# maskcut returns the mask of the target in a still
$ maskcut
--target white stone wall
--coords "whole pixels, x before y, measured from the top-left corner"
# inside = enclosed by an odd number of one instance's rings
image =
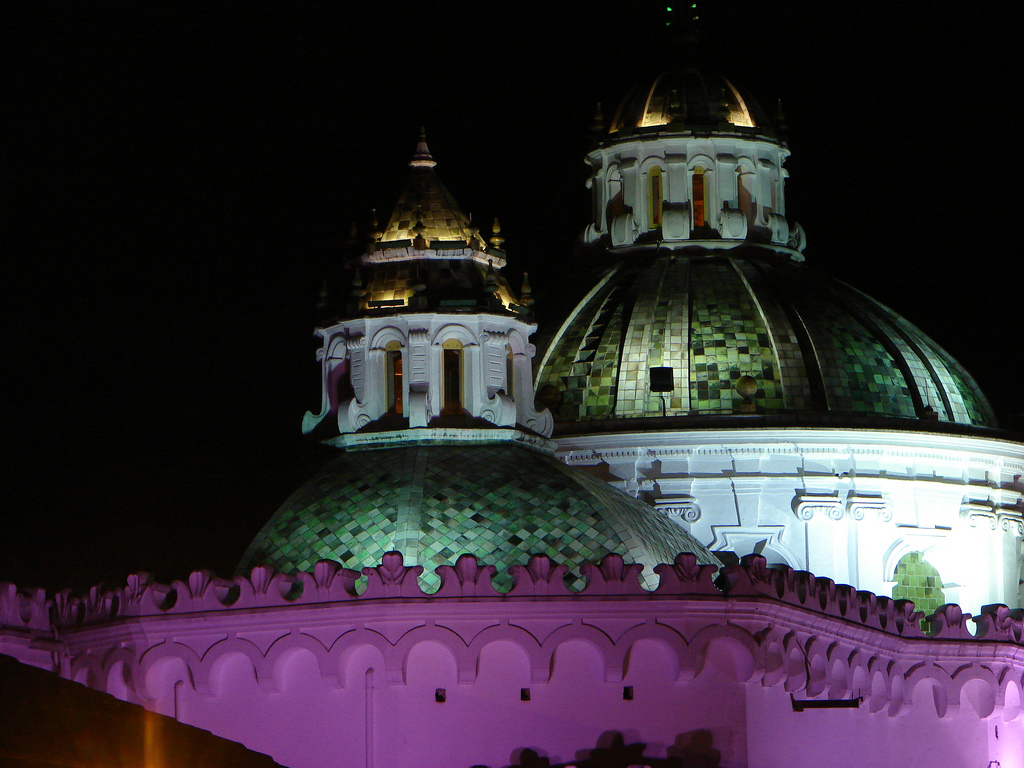
[[[1024,445],[1006,440],[878,430],[792,429],[734,430],[609,434],[559,438],[557,455],[569,465],[584,468],[658,507],[711,549],[763,554],[770,560],[880,594],[891,595],[896,564],[908,552],[919,551],[939,571],[946,599],[974,612],[989,604],[1024,605],[1020,589],[1024,502]]]

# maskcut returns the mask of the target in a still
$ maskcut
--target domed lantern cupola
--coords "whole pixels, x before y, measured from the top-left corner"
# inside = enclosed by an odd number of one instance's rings
[[[344,297],[340,321],[325,324],[315,332],[324,341],[318,354],[322,369],[320,413],[306,413],[303,432],[329,441],[354,432],[381,432],[431,427],[454,428],[518,427],[546,437],[551,431],[551,414],[535,411],[531,359],[536,350],[529,340],[535,329],[526,300],[520,303],[500,271],[506,264],[496,221],[490,244],[486,242],[434,172],[436,164],[422,135],[412,159],[410,178],[384,230],[374,232],[367,251],[354,261],[348,295]]]
[[[592,172],[588,181],[593,197],[593,220],[583,236],[588,244],[616,249],[652,245],[672,249],[696,245],[708,248],[732,247],[742,243],[760,243],[788,253],[798,261],[806,239],[800,227],[786,218],[784,191],[786,144],[755,102],[722,76],[708,76],[694,68],[662,73],[647,87],[635,90],[622,102],[609,128],[586,158]]]

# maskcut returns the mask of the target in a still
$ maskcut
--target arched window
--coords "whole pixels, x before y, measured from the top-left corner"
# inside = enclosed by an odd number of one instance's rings
[[[442,415],[457,415],[463,413],[463,346],[461,342],[455,339],[447,339],[442,344]]]
[[[692,180],[692,190],[693,224],[694,228],[704,227],[706,223],[705,213],[706,207],[705,169],[701,167],[697,167],[693,169]]]
[[[921,552],[910,552],[901,558],[896,567],[894,575],[895,584],[892,595],[894,600],[909,599],[915,603],[915,609],[924,612],[925,616],[934,613],[937,608],[946,602],[942,587],[942,580],[937,569],[925,560]]]
[[[648,173],[648,222],[651,229],[662,226],[662,217],[664,194],[662,169],[658,166],[652,166]]]
[[[387,403],[387,413],[403,415],[404,392],[402,352],[400,342],[396,341],[389,341],[385,348],[385,380]]]

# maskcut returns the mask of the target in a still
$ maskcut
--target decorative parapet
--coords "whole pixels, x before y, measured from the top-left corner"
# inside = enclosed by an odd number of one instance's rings
[[[400,552],[385,553],[380,565],[362,569],[365,585],[359,588],[360,574],[331,561],[321,561],[309,572],[283,575],[269,566],[256,566],[249,575],[226,581],[203,569],[164,586],[145,573],[129,575],[124,586],[113,589],[97,586],[77,597],[67,590],[48,596],[42,589],[18,590],[12,583],[0,582],[0,629],[65,632],[92,625],[147,616],[186,615],[289,606],[396,599],[434,602],[455,599],[483,602],[549,599],[655,600],[710,596],[725,600],[764,598],[901,637],[926,638],[920,627],[923,618],[931,625],[931,638],[1024,643],[1024,612],[1001,605],[984,606],[978,618],[961,612],[957,605],[945,605],[927,618],[908,600],[894,600],[784,566],[768,566],[765,557],[751,554],[724,568],[698,564],[696,556],[686,553],[654,568],[660,582],[652,592],[641,584],[642,565],[625,563],[620,555],[608,554],[598,564],[584,563],[581,567],[586,584],[578,593],[567,587],[568,568],[545,556],[533,555],[527,565],[511,565],[512,589],[502,594],[492,584],[497,571],[494,565],[480,564],[473,555],[462,555],[454,566],[443,565],[436,569],[442,585],[433,593],[424,592],[420,581],[423,565],[406,565]],[[967,622],[976,624],[972,633]]]
[[[899,716],[915,706],[913,690],[920,682],[946,691],[934,700],[939,717],[955,715],[963,687],[979,683],[991,689],[982,718],[1006,703],[1008,716],[1016,717],[1015,693],[1024,687],[1024,612],[1001,605],[985,606],[977,618],[947,604],[928,617],[930,636],[921,631],[922,615],[911,601],[893,600],[785,567],[768,567],[765,558],[754,554],[719,570],[685,553],[654,569],[660,579],[656,591],[647,591],[640,582],[642,567],[613,554],[582,568],[587,585],[577,593],[566,586],[567,568],[539,555],[511,568],[513,587],[503,594],[492,586],[497,569],[465,554],[454,565],[437,568],[442,584],[435,593],[424,593],[419,581],[423,566],[406,566],[400,553],[391,552],[375,567],[362,569],[366,584],[359,588],[360,574],[325,560],[306,573],[282,574],[264,565],[229,582],[203,570],[168,585],[157,584],[148,574],[134,574],[118,589],[95,588],[80,596],[0,585],[0,651],[105,691],[112,680],[118,695],[149,705],[160,695],[160,675],[150,673],[168,660],[185,665],[185,681],[200,697],[217,695],[211,676],[221,659],[240,652],[250,659],[261,691],[278,691],[281,661],[298,648],[312,653],[327,685],[346,687],[345,660],[361,646],[377,648],[389,684],[404,684],[410,651],[421,641],[442,642],[456,659],[459,683],[472,683],[480,666],[482,648],[495,639],[515,643],[528,655],[534,682],[548,682],[559,644],[574,639],[590,639],[604,659],[606,681],[621,681],[632,644],[643,638],[664,644],[678,660],[678,680],[686,682],[701,673],[709,647],[719,642],[750,658],[736,667],[739,680],[832,699],[860,696],[869,711]]]
[[[50,626],[50,612],[53,602],[47,599],[46,591],[41,589],[18,590],[16,586],[8,582],[0,582],[0,630],[7,628],[22,630],[48,630]],[[60,599],[60,595],[70,599],[66,593],[60,593],[55,599]]]

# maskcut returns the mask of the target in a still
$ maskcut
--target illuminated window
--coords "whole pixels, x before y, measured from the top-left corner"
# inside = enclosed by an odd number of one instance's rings
[[[456,415],[463,413],[463,345],[458,340],[448,339],[442,343],[442,415]]]
[[[705,169],[698,167],[693,170],[692,181],[692,190],[693,224],[694,228],[705,226],[706,222],[705,217],[706,199],[705,194]]]
[[[385,371],[387,402],[387,412],[401,415],[403,411],[403,364],[401,347],[399,341],[391,341],[385,347]]]
[[[659,166],[653,166],[650,170],[648,176],[648,198],[649,226],[653,228],[661,227],[662,222],[663,198],[663,182],[662,171]]]

